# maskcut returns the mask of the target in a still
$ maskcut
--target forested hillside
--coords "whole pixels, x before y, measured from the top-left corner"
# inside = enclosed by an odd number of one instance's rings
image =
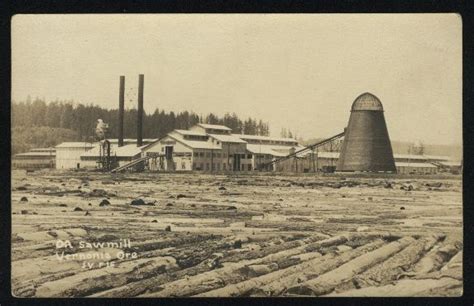
[[[12,154],[26,151],[32,148],[39,147],[53,146],[64,141],[94,141],[97,118],[109,124],[109,138],[116,138],[118,134],[118,109],[107,109],[94,105],[85,105],[68,101],[59,101],[47,102],[38,98],[33,101],[29,100],[18,102],[13,102],[11,110],[12,116]],[[143,132],[143,138],[161,138],[174,129],[186,129],[199,122],[205,123],[226,125],[232,129],[234,133],[241,133],[257,135],[269,135],[269,125],[261,120],[250,118],[242,120],[234,113],[221,116],[211,113],[204,116],[192,112],[186,111],[176,113],[172,111],[168,112],[157,109],[151,114],[144,113]],[[136,138],[136,127],[137,109],[126,109],[124,117],[124,138]]]

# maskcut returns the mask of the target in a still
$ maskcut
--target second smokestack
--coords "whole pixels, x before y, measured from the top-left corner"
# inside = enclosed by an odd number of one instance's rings
[[[125,76],[120,76],[119,100],[119,109],[118,136],[118,146],[120,147],[124,145],[124,101],[125,81]]]
[[[138,98],[138,102],[137,123],[137,147],[138,147],[142,146],[143,142],[142,130],[143,122],[143,105],[144,79],[144,75],[140,73],[139,78]]]

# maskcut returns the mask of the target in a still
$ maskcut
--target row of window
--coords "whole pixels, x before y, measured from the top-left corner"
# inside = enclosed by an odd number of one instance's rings
[[[194,152],[193,151],[192,156],[196,158],[211,158],[211,152]],[[240,156],[240,159],[252,159],[253,155],[251,154],[229,154],[230,159],[231,158],[235,156]],[[269,154],[256,154],[255,157],[259,159],[269,159],[273,158],[273,156]],[[228,154],[224,152],[222,153],[218,152],[220,153],[213,153],[213,157],[218,158],[227,158]],[[191,153],[173,152],[173,156],[191,156]],[[165,151],[165,147],[161,147],[161,152]],[[151,155],[148,152],[147,155]]]
[[[231,133],[232,132],[227,130],[213,129],[205,129],[206,133],[213,134],[230,135]]]
[[[182,138],[189,140],[206,141],[208,140],[208,136],[191,135],[184,135],[184,137]]]
[[[273,155],[267,154],[256,154],[256,158],[259,159],[272,159],[273,157]]]
[[[201,152],[193,152],[193,157],[199,157],[203,158],[205,157],[210,158],[211,156],[211,152],[205,152],[207,153]],[[213,156],[216,157],[220,158],[222,156],[224,158],[228,157],[227,156],[227,153],[214,153]]]
[[[203,157],[210,158],[211,156],[211,152],[205,152],[207,153],[201,152],[194,152],[193,155],[193,157],[198,158],[205,158]],[[240,156],[241,159],[252,159],[252,154],[235,154],[235,156]],[[213,157],[220,158],[227,158],[227,153],[213,153]],[[230,154],[229,153],[229,157],[234,157],[234,155]]]
[[[205,171],[216,170],[218,171],[223,170],[233,170],[232,164],[228,165],[225,163],[222,164],[218,163],[212,163],[212,170],[211,168],[211,164],[209,163],[193,163],[193,170],[207,170]],[[240,166],[240,170],[243,171],[247,170],[248,171],[252,171],[252,167],[251,163],[246,165],[242,164]]]
[[[297,142],[276,141],[272,140],[262,140],[248,139],[242,138],[247,142],[253,144],[257,144],[276,145],[293,146],[297,146]]]

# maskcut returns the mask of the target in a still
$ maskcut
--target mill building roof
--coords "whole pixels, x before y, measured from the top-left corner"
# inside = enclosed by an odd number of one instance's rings
[[[222,125],[206,124],[202,123],[198,123],[197,125],[205,129],[223,130],[227,131],[231,131],[231,129],[226,126]]]

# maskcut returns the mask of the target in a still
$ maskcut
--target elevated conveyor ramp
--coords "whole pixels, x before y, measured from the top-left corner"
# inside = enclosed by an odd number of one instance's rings
[[[147,156],[137,159],[136,159],[122,166],[120,166],[110,171],[112,173],[117,173],[123,171],[127,169],[135,166],[142,162],[144,162],[151,158],[148,156]]]
[[[302,149],[290,154],[283,157],[278,158],[268,163],[262,165],[261,167],[262,169],[270,166],[277,163],[288,159],[297,155],[324,145],[344,136],[345,135],[345,131],[343,132],[335,135],[331,137],[321,141],[308,146],[303,149]]]

